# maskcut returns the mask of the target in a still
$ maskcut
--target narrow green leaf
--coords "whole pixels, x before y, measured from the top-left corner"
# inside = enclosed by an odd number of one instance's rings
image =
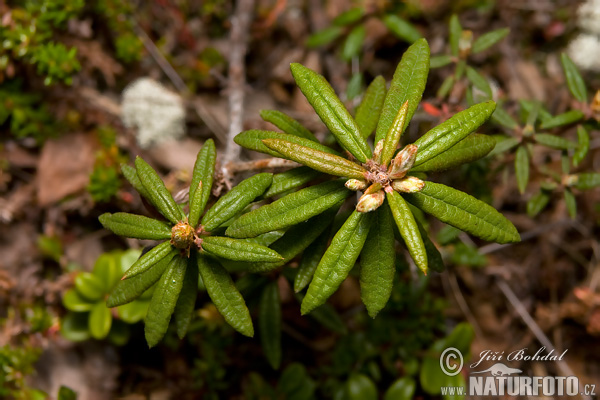
[[[575,65],[566,53],[561,53],[561,61],[563,69],[566,79],[568,87],[571,93],[575,99],[583,103],[587,103],[587,92],[586,88],[585,83],[579,71]]]
[[[259,262],[257,261],[274,262],[284,259],[281,255],[268,247],[246,241],[216,236],[203,237],[202,247],[205,251],[213,255],[236,261]]]
[[[511,130],[515,130],[518,126],[517,122],[501,107],[497,107],[490,118],[502,126]]]
[[[395,271],[395,255],[393,223],[393,219],[389,207],[385,204],[374,212],[373,222],[361,254],[360,265],[361,265],[360,276],[361,298],[367,309],[369,314],[373,319],[384,308],[388,301],[392,291]]]
[[[440,86],[436,94],[437,99],[442,99],[446,97],[452,88],[453,88],[456,81],[455,77],[453,75],[449,75],[451,76],[446,77]]]
[[[449,39],[451,50],[451,54],[455,57],[459,57],[459,43],[462,32],[462,27],[459,20],[457,15],[453,14],[450,19],[449,24]]]
[[[286,158],[279,153],[265,146],[262,141],[266,139],[280,139],[314,149],[331,154],[339,155],[339,153],[332,149],[326,146],[314,141],[290,134],[271,131],[255,130],[248,130],[237,135],[234,139],[235,143],[248,149],[264,153],[276,157]]]
[[[214,304],[226,321],[235,329],[243,335],[251,337],[254,335],[254,331],[249,311],[243,298],[235,286],[228,272],[215,260],[206,257],[198,256],[198,263],[199,271],[208,293]]]
[[[600,173],[582,173],[579,174],[576,182],[575,187],[581,190],[588,190],[600,186]]]
[[[407,100],[400,108],[388,132],[385,137],[380,157],[380,163],[384,166],[388,166],[394,155],[398,146],[401,136],[404,130],[404,127],[408,122],[406,118],[407,116],[409,105]]]
[[[509,28],[501,28],[484,34],[480,36],[473,42],[472,49],[472,53],[475,54],[487,49],[497,43],[509,34],[510,30]]]
[[[334,293],[353,267],[362,249],[368,234],[372,219],[372,213],[361,213],[354,211],[336,234],[318,266],[312,281],[309,286],[307,293],[302,302],[301,311],[302,315],[306,314],[321,305]]]
[[[417,217],[418,213],[422,213],[422,211],[409,203],[409,207],[411,211],[415,217],[415,221],[417,225],[423,241],[425,248],[427,257],[427,261],[429,269],[439,273],[443,272],[445,269],[444,261],[440,252],[436,246],[431,240],[427,231]]]
[[[135,161],[136,168],[138,177],[144,186],[149,196],[148,200],[153,204],[160,213],[173,223],[177,223],[185,218],[182,211],[173,199],[171,195],[158,175],[151,166],[146,163],[143,159],[138,156]]]
[[[394,219],[401,235],[408,249],[410,254],[418,268],[427,276],[428,265],[427,254],[423,240],[413,214],[405,200],[399,193],[395,191],[391,193],[386,193],[386,197]]]
[[[548,203],[550,199],[550,194],[542,189],[541,191],[532,197],[527,203],[527,212],[528,216],[532,218],[536,216],[545,208]]]
[[[485,135],[475,133],[468,136],[444,152],[411,169],[411,172],[419,172],[440,171],[452,168],[470,162],[480,159],[489,153],[496,144],[495,138]]]
[[[71,311],[78,312],[82,312],[89,311],[92,307],[94,303],[88,300],[80,295],[77,290],[73,289],[69,289],[63,294],[62,302],[66,309]]]
[[[376,129],[375,144],[384,139],[392,124],[400,108],[407,100],[409,104],[406,120],[410,121],[420,102],[425,86],[429,69],[429,47],[426,39],[419,39],[407,49],[398,65],[393,77],[390,88],[386,96],[382,112]],[[403,131],[407,128],[408,124],[405,124]]]
[[[525,192],[529,179],[529,155],[527,150],[525,146],[518,146],[515,156],[515,172],[517,181],[517,185],[520,193],[522,194]]]
[[[571,190],[570,191],[567,187],[564,192],[564,197],[568,212],[571,218],[572,219],[576,219],[577,215],[577,205],[575,197]]]
[[[330,208],[353,193],[345,188],[342,181],[338,180],[314,185],[288,195],[272,203],[243,215],[230,225],[226,232],[228,236],[239,238],[252,237],[268,232],[289,227],[304,221]]]
[[[141,257],[126,271],[125,276],[121,279],[129,279],[147,270],[154,265],[159,262],[164,258],[168,256],[173,253],[174,249],[170,244],[170,242],[166,241],[156,246]]]
[[[106,213],[102,214],[99,218],[100,223],[107,229],[118,235],[132,238],[154,240],[159,240],[170,239],[171,235],[171,229],[167,224],[157,220],[143,216],[120,212],[115,214]]]
[[[502,135],[495,135],[494,138],[496,144],[492,151],[488,154],[491,156],[494,156],[505,152],[517,146],[521,143],[521,139]]]
[[[273,369],[279,369],[281,362],[282,355],[281,340],[281,305],[279,293],[279,289],[276,282],[271,282],[264,288],[260,299],[259,312],[259,329],[262,348],[265,355],[269,363]]]
[[[171,317],[175,309],[179,295],[182,289],[187,267],[187,258],[176,256],[170,262],[155,289],[145,318],[145,337],[149,347],[153,347],[161,341],[167,331]]]
[[[304,138],[318,143],[318,141],[314,134],[306,128],[299,122],[291,117],[282,112],[275,110],[261,110],[260,115],[262,119],[274,125],[280,129],[285,133]]]
[[[578,121],[584,118],[584,114],[579,110],[571,110],[553,117],[550,119],[546,120],[540,125],[540,129],[549,129],[562,126],[568,125]]]
[[[491,98],[492,96],[492,90],[486,78],[477,72],[473,67],[467,66],[466,72],[466,76],[469,81],[477,88],[486,94]]]
[[[198,266],[193,257],[188,259],[182,286],[174,311],[174,317],[177,334],[180,339],[184,338],[187,332],[194,311],[198,290]]]
[[[587,129],[581,125],[578,125],[577,128],[578,142],[578,146],[572,158],[573,164],[576,167],[581,163],[586,156],[590,148],[590,139]]]
[[[407,42],[412,43],[421,38],[422,36],[418,30],[412,24],[396,15],[388,14],[383,17],[383,21],[387,28],[397,37]]]
[[[429,214],[448,224],[486,240],[501,243],[516,242],[520,241],[520,236],[513,224],[491,206],[465,193],[444,185],[427,181],[425,186],[421,192],[403,195],[407,201]]]
[[[122,172],[125,177],[136,191],[145,198],[148,199],[150,198],[147,191],[137,175],[137,172],[135,168],[122,163],[121,168]]]
[[[348,83],[346,87],[346,95],[348,100],[352,100],[360,94],[362,90],[363,74],[360,72],[356,72],[358,73],[353,74]]]
[[[324,123],[342,147],[351,153],[361,162],[365,162],[371,156],[371,150],[365,140],[361,135],[358,126],[344,105],[339,99],[332,88],[324,77],[298,63],[292,63],[291,68],[292,74],[298,86],[306,97]]]
[[[320,261],[328,246],[331,233],[329,227],[322,232],[320,236],[309,245],[304,252],[294,279],[294,291],[297,293],[304,289],[309,284]]]
[[[304,166],[291,169],[287,171],[273,175],[273,179],[271,185],[267,191],[263,194],[262,198],[268,198],[279,195],[286,192],[299,187],[315,179],[322,174],[320,172]]]
[[[341,205],[341,201],[329,209],[318,215],[313,217],[306,221],[293,226],[280,238],[271,245],[272,249],[281,255],[283,259],[273,262],[252,263],[249,268],[251,272],[266,272],[271,271],[289,262],[307,248],[331,224]]]
[[[146,271],[128,279],[119,281],[108,298],[106,303],[108,307],[114,307],[129,303],[139,297],[160,279],[170,262],[177,253],[177,249],[172,249],[170,253],[154,264],[149,267]]]
[[[339,26],[331,26],[313,34],[308,38],[306,42],[306,46],[310,48],[314,48],[326,45],[332,42],[340,36],[343,32],[343,28]]]
[[[440,55],[438,56],[432,56],[430,59],[430,68],[433,69],[444,67],[452,62],[452,57],[448,55]]]
[[[189,194],[189,201],[190,207],[188,223],[193,227],[196,227],[210,197],[213,183],[216,160],[216,149],[213,140],[209,139],[204,144],[197,156],[193,171]]]
[[[366,28],[362,25],[358,25],[353,28],[346,38],[342,47],[342,60],[349,61],[358,56],[362,48],[363,43],[366,35]]]
[[[201,221],[201,223],[205,230],[210,232],[217,228],[241,211],[253,201],[257,197],[263,194],[272,183],[272,173],[260,173],[244,180],[238,184],[230,191],[219,199],[205,214]]]
[[[369,137],[377,125],[383,106],[386,94],[386,84],[385,79],[381,76],[377,76],[367,88],[361,102],[356,111],[355,119],[363,138]]]
[[[555,135],[549,134],[545,134],[541,133],[534,135],[534,140],[538,143],[548,147],[560,150],[566,150],[578,148],[578,144],[574,142]]]
[[[107,336],[112,324],[112,317],[110,311],[103,302],[97,302],[91,310],[88,322],[89,326],[89,330],[92,337],[98,340],[103,339]]]
[[[358,164],[341,157],[323,152],[279,139],[268,139],[262,141],[265,145],[283,155],[287,158],[307,166],[318,171],[329,174],[349,178],[364,179],[365,175],[368,171]]]
[[[348,10],[342,13],[336,17],[332,20],[332,24],[336,26],[346,26],[353,23],[358,21],[364,16],[365,10],[361,7],[356,7]]]
[[[414,165],[415,167],[427,161],[450,148],[462,140],[484,123],[490,116],[495,108],[495,104],[492,100],[488,102],[477,104],[456,114],[452,117],[429,131],[420,138],[414,143],[418,148],[417,156]]]
[[[91,273],[87,272],[82,272],[77,275],[75,279],[75,287],[79,295],[80,295],[92,302],[100,300],[105,293],[104,288],[103,282],[97,277]]]

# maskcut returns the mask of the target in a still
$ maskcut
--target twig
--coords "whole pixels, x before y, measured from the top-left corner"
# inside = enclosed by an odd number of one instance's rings
[[[547,348],[550,352],[557,352],[553,345],[545,334],[526,309],[525,307],[505,281],[497,278],[496,283],[499,288],[513,307],[523,321],[541,344]],[[574,372],[564,360],[557,360],[556,362],[561,374],[564,376],[575,376]],[[579,384],[580,393],[583,393],[581,381]],[[590,399],[590,396],[582,396],[585,400]]]
[[[448,278],[448,282],[455,299],[458,303],[459,307],[469,322],[473,327],[475,331],[476,336],[480,337],[480,338],[484,337],[483,333],[475,317],[471,311],[462,293],[458,284],[457,279],[455,274],[448,271],[446,274]]]
[[[244,171],[251,171],[264,169],[281,168],[291,168],[296,167],[301,165],[290,160],[275,158],[271,158],[269,159],[262,159],[253,161],[243,162],[232,162],[228,163],[225,167],[231,175],[232,174]]]

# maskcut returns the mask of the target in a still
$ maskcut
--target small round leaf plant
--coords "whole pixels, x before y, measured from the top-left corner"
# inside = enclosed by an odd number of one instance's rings
[[[228,323],[239,332],[247,336],[253,336],[254,330],[248,308],[226,269],[220,264],[225,260],[252,262],[279,262],[284,258],[275,251],[263,245],[244,240],[232,239],[218,234],[229,221],[244,209],[272,184],[272,173],[260,173],[241,182],[204,212],[210,197],[216,160],[216,149],[212,140],[208,140],[199,153],[194,167],[189,194],[189,211],[186,215],[181,207],[175,201],[156,172],[140,156],[135,159],[135,168],[123,165],[123,173],[132,185],[167,220],[159,220],[127,213],[102,214],[99,218],[104,227],[119,235],[139,239],[164,240],[142,256],[128,269],[107,300],[108,307],[115,307],[131,302],[158,281],[145,318],[145,336],[150,347],[156,345],[166,333],[172,314],[174,318],[178,336],[182,338],[186,333],[196,302],[198,287],[198,271],[212,301]]]
[[[491,137],[473,132],[487,120],[496,108],[493,101],[477,104],[455,115],[426,133],[416,141],[398,150],[400,139],[417,108],[423,94],[430,65],[430,52],[426,39],[418,39],[404,54],[396,70],[388,91],[382,77],[375,78],[367,90],[353,118],[324,77],[299,64],[291,64],[291,70],[296,83],[343,150],[347,157],[333,149],[319,143],[312,133],[282,113],[268,111],[261,114],[264,119],[274,124],[286,133],[256,130],[242,132],[234,140],[242,146],[274,156],[295,161],[305,166],[287,173],[289,182],[301,182],[303,176],[310,181],[306,167],[341,178],[306,187],[241,216],[227,228],[226,235],[236,238],[249,238],[309,221],[316,223],[322,213],[335,209],[356,190],[363,192],[354,210],[334,236],[318,262],[301,263],[296,279],[303,283],[294,286],[297,292],[310,282],[302,302],[301,313],[306,314],[323,304],[337,289],[360,257],[360,273],[361,295],[370,315],[374,317],[386,304],[391,293],[395,268],[395,251],[394,238],[396,229],[418,268],[425,273],[431,268],[438,271],[443,269],[440,255],[413,213],[413,206],[450,225],[486,240],[504,243],[521,241],[514,225],[491,206],[463,192],[441,184],[423,180],[426,172],[445,170],[483,157],[493,149],[496,141]],[[374,130],[374,152],[367,140]]]

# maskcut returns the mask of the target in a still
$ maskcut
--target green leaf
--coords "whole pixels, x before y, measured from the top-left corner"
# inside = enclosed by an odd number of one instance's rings
[[[383,17],[383,21],[387,28],[397,37],[407,42],[412,43],[421,38],[422,36],[420,33],[412,24],[396,15],[388,14]]]
[[[384,400],[412,400],[415,392],[416,387],[416,383],[413,377],[405,376],[393,382],[386,392],[384,396]]]
[[[527,214],[532,218],[539,214],[547,205],[550,199],[550,194],[542,189],[541,191],[532,197],[527,203]]]
[[[319,263],[329,244],[330,233],[330,229],[326,228],[317,239],[312,242],[305,250],[296,273],[294,280],[294,291],[297,293],[304,289],[310,282]]]
[[[99,218],[100,223],[107,229],[118,235],[132,238],[154,240],[162,240],[171,238],[171,229],[167,224],[157,220],[143,216],[121,212],[112,214],[106,213],[102,214]]]
[[[91,310],[93,303],[79,295],[75,289],[69,289],[63,294],[62,302],[66,309],[76,312],[83,312]]]
[[[371,379],[367,376],[363,374],[356,373],[352,373],[346,383],[346,389],[349,400],[378,400],[377,388]]]
[[[427,181],[425,186],[421,192],[403,195],[407,201],[429,214],[448,224],[486,240],[500,243],[519,242],[521,237],[511,222],[491,206],[465,193],[444,185]]]
[[[521,143],[521,139],[502,135],[495,135],[494,138],[496,144],[492,151],[489,154],[490,156],[494,156],[505,152],[515,147]]]
[[[356,22],[362,18],[365,12],[365,10],[361,7],[356,7],[348,10],[342,13],[332,20],[332,24],[336,26],[345,26]]]
[[[130,278],[119,281],[111,293],[107,300],[107,307],[116,307],[130,302],[139,297],[160,279],[170,262],[177,253],[177,249],[172,249],[167,255],[152,265],[145,271]]]
[[[367,309],[370,317],[374,318],[384,308],[388,301],[392,291],[395,271],[395,245],[393,226],[393,219],[389,207],[385,205],[374,211],[373,222],[361,254],[360,263],[361,267],[360,272],[360,276],[361,298]]]
[[[587,92],[586,88],[585,83],[579,71],[575,65],[566,53],[561,53],[561,61],[563,69],[566,79],[568,87],[571,93],[575,99],[583,103],[587,103]]]
[[[260,152],[276,157],[286,158],[279,153],[270,149],[264,145],[263,140],[268,139],[280,139],[331,154],[339,155],[339,153],[332,149],[317,142],[290,134],[276,132],[272,131],[254,130],[248,130],[239,134],[234,138],[234,142],[243,147],[252,150]]]
[[[62,336],[67,339],[71,341],[77,342],[87,340],[90,338],[90,335],[88,327],[88,314],[75,312],[76,313],[68,313],[65,317],[61,319],[60,324],[60,331]]]
[[[362,48],[363,43],[366,35],[366,30],[364,25],[358,25],[353,28],[346,38],[342,47],[342,60],[349,61],[358,56]]]
[[[415,167],[427,161],[450,148],[462,140],[484,123],[490,116],[495,108],[495,104],[492,100],[487,102],[478,104],[456,114],[452,117],[429,131],[420,138],[413,144],[418,147],[418,151],[414,165]]]
[[[302,315],[306,314],[321,305],[325,303],[326,299],[334,293],[353,267],[362,249],[368,234],[372,219],[372,213],[361,213],[354,211],[333,238],[331,244],[325,253],[316,270],[312,281],[302,302],[301,311]]]
[[[450,19],[449,24],[449,39],[451,50],[451,54],[455,57],[459,57],[459,42],[462,32],[462,27],[459,20],[457,15],[453,14]]]
[[[268,190],[263,194],[262,198],[268,198],[279,195],[288,191],[299,187],[315,179],[321,175],[320,172],[304,166],[291,169],[287,171],[273,175],[272,183]]]
[[[427,276],[428,265],[427,254],[423,240],[413,214],[405,200],[399,193],[395,191],[391,193],[386,193],[386,197],[394,219],[401,235],[408,249],[410,254],[418,268]]]
[[[377,127],[374,144],[385,138],[400,108],[407,100],[409,104],[406,120],[410,121],[420,102],[425,86],[429,69],[429,47],[426,39],[419,39],[407,49],[397,67],[392,80],[390,88],[386,96],[382,112]],[[403,130],[406,130],[408,124],[405,124]]]
[[[582,173],[579,174],[576,182],[575,187],[581,190],[588,190],[600,186],[600,173]]]
[[[257,197],[263,194],[272,183],[272,173],[260,173],[244,180],[238,184],[230,191],[219,199],[206,213],[202,219],[201,223],[206,231],[213,231],[245,208]]]
[[[496,143],[495,138],[485,135],[475,133],[468,136],[447,150],[432,158],[416,167],[411,168],[411,172],[419,172],[440,171],[448,169],[480,159],[493,150]]]
[[[433,69],[442,67],[447,65],[451,63],[452,61],[452,57],[448,55],[440,55],[438,56],[434,56],[430,58],[430,68]]]
[[[262,142],[271,149],[276,151],[285,157],[321,172],[348,178],[364,179],[365,175],[368,171],[358,164],[341,157],[323,152],[279,139],[267,139]]]
[[[125,271],[127,269],[139,258],[140,252],[136,250],[132,249],[123,253],[120,257],[113,253],[105,253],[98,257],[94,265],[92,272],[102,283],[102,292],[105,293],[109,292],[118,281]],[[126,265],[123,265],[123,258],[126,258],[126,262],[132,261]]]
[[[311,311],[309,316],[315,320],[324,327],[331,331],[342,335],[347,333],[347,328],[340,316],[335,309],[331,304],[326,303]],[[297,295],[303,298],[299,292]]]
[[[104,287],[104,283],[100,279],[94,275],[88,272],[82,272],[77,275],[75,279],[75,287],[78,293],[85,298],[93,302],[98,300],[102,298],[105,293]]]
[[[179,295],[182,289],[187,266],[187,258],[177,256],[172,259],[163,275],[156,287],[149,306],[145,321],[145,334],[146,340],[150,348],[153,347],[161,341],[167,331],[171,317],[175,309]]]
[[[308,48],[313,48],[325,45],[331,43],[341,35],[343,31],[343,28],[339,26],[331,26],[313,34],[308,38],[305,44]]]
[[[241,216],[227,229],[226,235],[237,238],[254,237],[264,233],[288,227],[304,221],[327,210],[353,193],[345,188],[341,180],[326,182],[306,188],[286,196],[272,203],[259,208]]]
[[[164,241],[166,242],[161,243],[153,248],[141,257],[126,271],[125,276],[121,279],[130,279],[135,276],[147,270],[151,267],[159,262],[164,258],[173,255],[176,249],[172,247],[168,241]]]
[[[361,162],[365,162],[371,156],[371,150],[365,140],[361,135],[358,126],[344,105],[339,99],[332,88],[324,77],[298,63],[291,63],[291,70],[297,85],[301,90],[326,126],[331,132],[342,147],[351,153]]]
[[[276,110],[261,110],[260,115],[262,119],[274,125],[285,133],[307,139],[318,143],[318,141],[314,134],[297,121],[284,113]]]
[[[237,261],[241,261],[256,262],[260,261],[269,262],[275,262],[284,259],[281,255],[268,247],[246,241],[216,236],[203,237],[202,246],[203,249],[210,254],[232,260]]]
[[[277,282],[270,282],[264,289],[260,298],[259,313],[259,329],[262,348],[265,355],[269,363],[273,369],[279,369],[281,362],[282,355],[281,340],[281,304]]]
[[[193,227],[196,227],[210,197],[213,183],[216,160],[216,149],[213,140],[209,139],[204,144],[197,156],[193,171],[189,194],[189,203],[190,207],[188,223]]]
[[[584,114],[579,110],[571,110],[553,117],[545,121],[540,125],[540,129],[549,129],[562,126],[568,125],[578,121],[584,118]]]
[[[131,324],[136,323],[144,319],[147,313],[149,302],[147,301],[133,301],[118,307],[117,310],[119,316],[121,320],[127,323]]]
[[[70,388],[66,386],[61,385],[58,392],[57,399],[58,400],[77,400],[77,393]],[[43,399],[48,398],[46,397],[48,396],[44,395],[40,398]],[[31,396],[31,400],[35,400],[36,398]]]
[[[562,150],[574,149],[578,147],[577,143],[574,142],[555,135],[549,134],[545,134],[542,133],[534,135],[534,140],[538,143],[551,148]]]
[[[386,94],[386,84],[385,79],[381,76],[377,76],[367,88],[361,102],[356,111],[355,119],[363,138],[369,137],[376,127],[382,110]]]
[[[187,332],[194,311],[198,290],[198,271],[197,262],[192,258],[188,259],[188,260],[182,287],[174,310],[174,317],[177,334],[180,339],[184,338]]]
[[[484,34],[480,36],[473,42],[472,49],[472,53],[475,54],[487,49],[497,43],[509,34],[510,30],[509,28],[501,28]]]
[[[447,386],[450,381],[451,377],[444,373],[441,368],[440,358],[443,351],[448,347],[444,339],[441,339],[434,342],[434,343],[427,351],[424,357],[420,371],[420,380],[421,386],[425,392],[431,395],[441,394],[441,387]]]
[[[501,107],[497,107],[493,113],[491,119],[502,126],[511,130],[515,130],[518,126],[517,122]]]
[[[170,221],[175,224],[184,219],[185,217],[179,207],[175,202],[158,175],[151,166],[146,163],[143,159],[137,156],[135,162],[137,174],[147,192],[149,201],[155,206],[158,211]]]
[[[577,215],[577,205],[575,197],[571,190],[570,191],[567,187],[564,192],[564,197],[568,212],[571,218],[572,219],[576,219]]]
[[[236,330],[246,336],[253,337],[254,331],[249,311],[243,298],[235,286],[229,274],[217,261],[206,257],[198,256],[198,263],[199,271],[208,293],[214,304],[226,321]]]
[[[111,343],[117,346],[123,346],[128,343],[129,339],[130,339],[131,333],[128,325],[123,321],[118,320],[114,320],[108,335],[107,338]]]
[[[578,146],[572,158],[573,164],[576,167],[581,163],[586,156],[590,148],[590,138],[588,132],[584,126],[578,125],[577,128],[578,142]]]
[[[251,272],[266,272],[271,271],[289,262],[303,251],[331,224],[341,205],[341,202],[322,213],[306,221],[293,226],[280,238],[271,245],[272,249],[281,255],[284,258],[276,262],[269,262],[255,263],[251,264],[249,268]]]
[[[444,271],[445,269],[444,261],[440,252],[430,238],[427,231],[417,217],[418,213],[422,213],[423,212],[411,204],[408,205],[411,211],[415,217],[415,221],[417,225],[422,239],[425,247],[427,258],[428,268],[436,272],[440,273]]]
[[[442,99],[446,97],[452,88],[453,88],[456,81],[455,77],[453,75],[449,75],[451,76],[446,77],[440,86],[440,87],[437,92],[436,95],[439,99]]]
[[[122,163],[121,168],[122,172],[125,177],[136,191],[145,198],[148,199],[150,198],[148,192],[138,177],[136,169],[132,167]]]
[[[380,157],[382,165],[387,167],[394,156],[400,140],[400,138],[404,130],[404,127],[408,122],[406,118],[409,106],[408,102],[405,102],[400,108],[388,132],[385,137]]]
[[[89,326],[89,330],[92,337],[96,339],[104,339],[108,334],[110,330],[112,322],[112,317],[110,311],[103,302],[97,302],[93,307],[90,313],[88,322]]]
[[[467,66],[466,71],[466,76],[469,81],[477,88],[486,94],[491,98],[492,96],[492,89],[489,84],[486,78],[477,72],[473,67]]]
[[[363,74],[360,72],[356,72],[358,73],[353,74],[348,83],[346,87],[346,95],[348,100],[352,100],[360,94],[362,90]]]

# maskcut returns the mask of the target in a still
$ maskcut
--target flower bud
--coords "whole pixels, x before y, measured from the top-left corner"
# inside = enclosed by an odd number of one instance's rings
[[[396,156],[393,160],[390,166],[389,171],[389,175],[391,179],[396,179],[404,177],[413,165],[416,158],[416,155],[418,150],[417,146],[411,144],[404,147]]]
[[[399,180],[394,180],[392,183],[392,187],[395,191],[405,193],[412,193],[421,191],[425,187],[425,182],[418,178],[413,176],[408,176]]]
[[[363,213],[374,211],[382,205],[385,199],[385,194],[383,190],[380,190],[376,192],[369,194],[365,194],[360,198],[356,208],[357,211]]]
[[[367,186],[367,182],[362,180],[356,179],[350,179],[345,182],[345,187],[353,191],[360,191],[364,190]]]
[[[181,249],[189,249],[194,240],[194,229],[186,222],[182,221],[173,226],[172,231],[170,243],[175,247]]]
[[[568,175],[563,175],[562,180],[562,184],[565,186],[569,187],[573,186],[577,184],[579,180],[579,176],[575,174],[566,174]]]

